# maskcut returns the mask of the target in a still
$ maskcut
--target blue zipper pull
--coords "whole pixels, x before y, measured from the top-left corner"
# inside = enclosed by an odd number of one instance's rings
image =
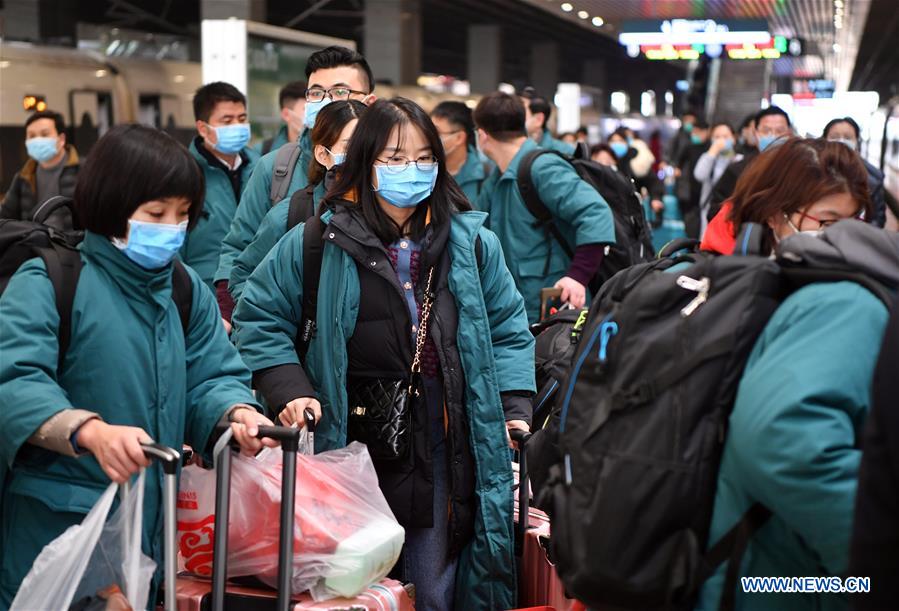
[[[618,333],[619,329],[618,325],[613,321],[607,321],[602,324],[600,332],[601,336],[598,357],[601,363],[605,363],[607,359],[607,350],[610,339]]]

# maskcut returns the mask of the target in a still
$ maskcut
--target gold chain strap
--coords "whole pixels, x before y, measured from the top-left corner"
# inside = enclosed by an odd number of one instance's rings
[[[422,305],[422,316],[417,335],[414,357],[411,370],[413,374],[420,373],[421,361],[421,356],[427,337],[427,330],[432,304],[432,296],[431,292],[434,269],[433,266],[429,272]]]

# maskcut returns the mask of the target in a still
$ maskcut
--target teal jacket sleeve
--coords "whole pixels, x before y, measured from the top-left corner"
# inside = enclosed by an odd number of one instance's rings
[[[568,162],[554,155],[546,155],[537,158],[532,168],[532,179],[541,200],[553,216],[572,229],[576,247],[587,244],[615,244],[614,221],[610,207],[601,195],[591,186],[580,178],[576,172]]]
[[[73,407],[64,390],[57,384],[58,333],[59,317],[55,303],[55,295],[43,261],[36,259],[23,264],[13,276],[0,298],[0,455],[4,464],[10,468],[20,448],[43,423],[57,412]]]
[[[289,210],[289,198],[280,202],[265,215],[253,239],[246,247],[234,260],[229,279],[229,291],[236,302],[240,299],[247,280],[252,273],[263,259],[286,233],[287,218]]]
[[[252,240],[261,222],[270,207],[270,189],[274,158],[272,152],[258,161],[242,193],[240,201],[228,232],[225,237],[221,247],[218,268],[213,281],[228,280],[234,260]]]
[[[207,448],[209,440],[215,426],[228,409],[237,404],[246,404],[262,411],[250,388],[250,372],[229,340],[220,318],[215,296],[194,271],[189,269],[193,283],[193,296],[188,331],[185,339],[187,419],[185,425],[185,438],[187,443],[197,449]]]
[[[281,365],[300,365],[294,343],[301,318],[302,290],[302,246],[304,225],[300,224],[285,235],[267,255],[248,279],[241,298],[234,313],[232,337],[245,363],[254,372]]]
[[[479,232],[481,243],[480,277],[491,335],[495,363],[500,391],[535,391],[534,362],[535,339],[529,329],[527,316],[523,299],[516,288],[513,278],[507,267],[499,240],[493,232],[483,228]]]
[[[872,375],[887,316],[885,306],[861,286],[849,283],[811,285],[800,290],[783,303],[757,342],[742,378],[730,424],[729,440],[736,456],[741,484],[751,497],[767,506],[794,531],[818,557],[819,564],[832,574],[841,574],[847,566],[855,496],[861,453],[855,442],[868,410]]]

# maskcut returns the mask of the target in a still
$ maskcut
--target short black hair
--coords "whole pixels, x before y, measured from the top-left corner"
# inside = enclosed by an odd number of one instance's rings
[[[850,117],[846,116],[841,118],[836,118],[827,123],[823,131],[822,137],[827,138],[827,135],[831,128],[837,124],[845,122],[853,128],[856,136],[856,140],[860,140],[860,127],[856,121]]]
[[[789,116],[784,110],[777,106],[773,105],[759,111],[754,118],[754,127],[757,129],[760,123],[761,119],[767,116],[779,115],[784,117],[788,126],[792,126]]]
[[[474,145],[476,141],[474,122],[471,109],[465,103],[457,101],[444,101],[437,105],[431,112],[431,117],[441,118],[449,122],[457,129],[464,131],[466,135],[468,145]]]
[[[746,116],[740,124],[738,129],[741,131],[745,128],[749,126],[754,125],[755,117],[757,113],[751,113]]]
[[[699,114],[696,110],[692,109],[687,109],[682,113],[681,117],[682,119],[687,116],[692,116],[698,118],[699,118]]]
[[[589,153],[591,158],[600,152],[605,152],[609,154],[614,158],[618,158],[617,157],[614,152],[611,148],[607,143],[599,143],[591,146]]]
[[[367,82],[368,93],[372,92],[375,87],[374,75],[368,63],[362,54],[346,47],[334,45],[315,52],[308,58],[305,71],[307,81],[315,71],[345,66],[355,67],[363,73]]]
[[[219,81],[207,84],[196,90],[193,100],[193,107],[195,120],[208,122],[209,119],[216,106],[219,102],[225,101],[241,103],[246,106],[246,97],[235,87],[228,83]]]
[[[707,120],[697,117],[697,119],[694,123],[694,128],[702,129],[704,130],[709,129],[710,125]]]
[[[35,112],[26,119],[25,126],[26,129],[34,122],[41,119],[50,119],[54,122],[56,130],[58,134],[64,134],[65,126],[64,120],[61,114],[57,112],[49,110],[45,110],[43,111]]]
[[[279,108],[284,108],[288,106],[292,106],[297,101],[305,98],[305,94],[307,87],[306,81],[294,81],[285,85],[279,92]]]
[[[580,126],[575,133],[577,134],[575,135],[579,135],[583,134],[584,136],[588,135],[588,130],[586,126]]]
[[[481,99],[473,113],[473,119],[478,128],[482,129],[490,136],[501,141],[507,141],[527,135],[525,124],[526,118],[526,113],[524,105],[520,98],[503,92],[494,92]]]
[[[538,114],[542,113],[544,116],[544,130],[548,129],[548,125],[552,112],[552,106],[546,98],[538,93],[533,87],[525,87],[520,94],[522,98],[528,100],[528,104],[531,114]]]
[[[82,228],[107,237],[124,237],[127,232],[128,220],[138,207],[150,201],[171,197],[182,197],[190,201],[189,226],[192,227],[202,212],[205,189],[204,174],[188,150],[164,131],[136,124],[126,124],[113,127],[95,144],[78,174],[74,196],[75,214]]]

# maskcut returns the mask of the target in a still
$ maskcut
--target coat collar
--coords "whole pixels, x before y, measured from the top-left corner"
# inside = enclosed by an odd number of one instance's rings
[[[80,247],[82,251],[91,262],[105,271],[122,290],[126,297],[131,296],[148,297],[162,306],[171,299],[172,273],[172,263],[158,270],[147,270],[129,259],[126,255],[113,245],[108,238],[88,231]]]
[[[521,162],[528,153],[540,147],[538,144],[534,142],[531,138],[527,138],[524,143],[511,161],[509,165],[499,180],[517,180],[518,169]]]
[[[36,191],[36,174],[38,166],[37,162],[33,159],[29,157],[25,164],[19,173],[21,178],[27,182],[31,187],[32,191]],[[77,167],[80,163],[80,159],[74,146],[70,145],[66,145],[67,157],[64,167]]]
[[[475,180],[479,181],[485,179],[484,164],[481,160],[475,146],[469,146],[467,150],[467,156],[465,161],[459,170],[457,177],[468,181]]]
[[[189,149],[192,154],[204,170],[209,169],[219,169],[227,173],[242,171],[247,167],[250,161],[246,147],[238,152],[241,159],[241,163],[234,171],[229,167],[204,146],[202,137],[198,135],[191,142]]]

